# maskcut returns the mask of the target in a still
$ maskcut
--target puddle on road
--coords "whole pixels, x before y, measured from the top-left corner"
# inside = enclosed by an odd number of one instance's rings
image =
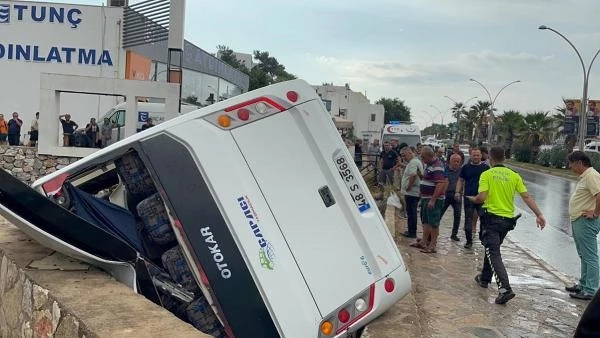
[[[558,289],[559,285],[553,282],[538,277],[532,276],[510,276],[510,284],[517,285],[527,285],[540,286],[547,289]]]

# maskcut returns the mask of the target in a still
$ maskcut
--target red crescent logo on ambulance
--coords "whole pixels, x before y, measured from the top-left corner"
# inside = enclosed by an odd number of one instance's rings
[[[395,132],[391,129],[393,129],[393,126],[388,126],[387,128],[387,132],[391,133]]]

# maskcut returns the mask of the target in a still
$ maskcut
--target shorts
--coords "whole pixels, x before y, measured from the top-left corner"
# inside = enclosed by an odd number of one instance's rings
[[[421,223],[424,224],[429,225],[434,228],[438,228],[440,224],[441,216],[445,200],[440,198],[436,199],[434,207],[430,210],[427,205],[432,198],[421,198],[420,203],[420,213]]]
[[[6,142],[7,138],[7,134],[0,134],[0,142]]]

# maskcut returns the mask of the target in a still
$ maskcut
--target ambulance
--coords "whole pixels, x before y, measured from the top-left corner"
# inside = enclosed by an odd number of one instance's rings
[[[381,142],[381,146],[385,142],[389,142],[393,139],[398,140],[399,144],[405,143],[409,146],[416,147],[418,143],[421,143],[421,132],[419,127],[416,123],[412,122],[396,121],[390,121],[390,123],[385,125],[382,131]]]
[[[46,246],[104,269],[138,292],[204,332],[217,337],[356,337],[363,328],[410,292],[411,282],[407,268],[368,188],[323,104],[311,86],[302,80],[293,80],[259,89],[172,119],[120,141],[34,182],[31,188],[4,174],[0,191],[0,212],[18,227]]]

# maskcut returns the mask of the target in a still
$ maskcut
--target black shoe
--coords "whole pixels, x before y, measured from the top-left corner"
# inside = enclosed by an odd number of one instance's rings
[[[453,235],[449,238],[451,238],[451,240],[456,241],[460,241],[460,238],[456,236],[458,235]]]
[[[584,300],[591,300],[593,297],[593,295],[585,293],[586,292],[581,291],[574,293],[570,293],[570,297],[577,299]]]
[[[416,234],[412,233],[411,233],[407,231],[407,232],[402,233],[402,236],[409,238],[416,238],[417,236]]]
[[[484,288],[488,288],[488,286],[489,282],[485,282],[481,281],[481,275],[479,274],[477,275],[476,275],[474,279],[480,287]]]
[[[466,243],[464,246],[465,249],[472,249],[472,245],[474,244],[471,243]]]
[[[495,299],[495,303],[498,304],[504,304],[508,302],[510,300],[515,297],[515,293],[510,290],[504,293],[499,293],[498,297]]]
[[[572,293],[578,293],[582,291],[579,285],[577,284],[572,285],[574,286],[569,286],[565,287],[565,290]]]

